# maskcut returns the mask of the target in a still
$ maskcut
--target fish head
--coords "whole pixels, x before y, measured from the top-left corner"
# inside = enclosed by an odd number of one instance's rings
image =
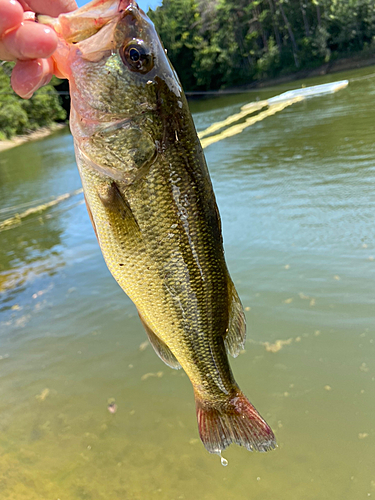
[[[162,44],[152,22],[133,0],[94,0],[85,6],[70,13],[62,14],[55,19],[39,15],[38,21],[53,27],[59,36],[59,46],[53,57],[61,75],[69,79],[73,111],[72,121],[80,121],[80,135],[92,134],[97,126],[103,123],[136,118],[156,112],[161,93],[171,94],[175,100],[181,99],[182,89],[177,76],[167,57]]]

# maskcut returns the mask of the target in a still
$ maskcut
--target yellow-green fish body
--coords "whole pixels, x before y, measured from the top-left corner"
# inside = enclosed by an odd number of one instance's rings
[[[227,352],[235,356],[242,349],[245,338],[245,320],[242,306],[225,264],[219,215],[205,160],[183,91],[151,22],[132,0],[97,0],[72,14],[62,15],[53,24],[61,39],[56,59],[70,80],[72,101],[71,128],[75,143],[76,155],[88,209],[105,261],[115,279],[135,304],[155,351],[172,368],[184,368],[194,387],[200,436],[209,452],[218,453],[232,442],[262,451],[275,447],[274,436],[270,428],[238,388],[230,369]]]

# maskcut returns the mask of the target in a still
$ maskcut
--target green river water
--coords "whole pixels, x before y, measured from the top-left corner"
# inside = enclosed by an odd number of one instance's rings
[[[231,364],[238,383],[276,432],[279,449],[266,454],[252,453],[233,445],[223,453],[230,466],[222,468],[219,458],[206,452],[198,437],[192,388],[187,376],[164,365],[145,342],[146,336],[134,307],[107,271],[80,194],[26,219],[21,224],[0,234],[0,500],[222,500],[258,500],[363,499],[375,496],[375,86],[374,67],[261,90],[190,103],[198,131],[238,111],[241,105],[258,98],[264,99],[294,88],[348,78],[349,86],[335,94],[310,99],[287,108],[235,136],[208,147],[205,151],[222,218],[226,259],[247,313],[248,331],[246,350]],[[0,153],[0,221],[80,187],[71,137],[65,129],[41,141],[32,142]],[[107,410],[112,397],[119,408],[114,415]]]

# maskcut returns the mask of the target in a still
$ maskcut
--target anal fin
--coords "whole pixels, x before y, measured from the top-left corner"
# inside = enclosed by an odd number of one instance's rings
[[[244,347],[246,336],[246,321],[243,307],[232,280],[228,277],[229,311],[229,315],[228,330],[224,339],[225,346],[228,353],[235,357],[237,357],[239,353]]]
[[[174,355],[166,344],[161,340],[157,336],[150,328],[139,313],[140,318],[148,336],[150,343],[161,360],[170,367],[174,369],[180,369],[181,367],[180,363],[179,363]]]

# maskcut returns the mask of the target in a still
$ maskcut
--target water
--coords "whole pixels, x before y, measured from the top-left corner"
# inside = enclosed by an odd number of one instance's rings
[[[208,454],[198,439],[192,387],[186,376],[165,366],[144,342],[146,338],[135,309],[107,271],[80,195],[24,220],[23,224],[0,234],[0,498],[16,500],[83,500],[194,499],[265,500],[362,499],[375,496],[375,178],[374,117],[375,78],[362,79],[374,71],[374,67],[229,97],[191,103],[198,130],[233,113],[250,100],[270,97],[305,83],[311,85],[348,78],[351,85],[341,92],[295,104],[237,135],[205,149],[222,217],[227,262],[246,310],[249,329],[246,351],[231,363],[238,382],[275,431],[280,448],[267,454],[252,453],[233,445],[224,452],[230,466],[223,468],[217,456]],[[0,153],[0,221],[15,212],[4,209],[17,205],[42,203],[80,186],[70,136],[65,130],[46,139]],[[110,412],[107,406],[116,403],[117,412]]]

